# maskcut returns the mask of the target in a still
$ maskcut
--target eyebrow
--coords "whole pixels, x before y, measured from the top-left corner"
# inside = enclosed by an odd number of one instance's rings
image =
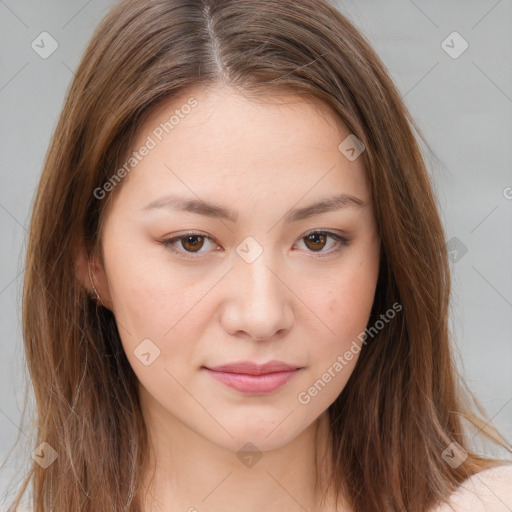
[[[220,205],[206,202],[199,199],[189,199],[173,195],[169,195],[151,202],[140,209],[143,211],[148,211],[160,208],[164,208],[176,211],[190,212],[206,216],[224,219],[232,222],[236,222],[238,217],[238,211],[228,209]],[[305,207],[293,209],[287,212],[284,218],[284,222],[290,223],[306,219],[320,214],[347,208],[362,208],[368,205],[364,201],[352,195],[346,194],[341,194],[336,196],[323,199],[311,205]]]

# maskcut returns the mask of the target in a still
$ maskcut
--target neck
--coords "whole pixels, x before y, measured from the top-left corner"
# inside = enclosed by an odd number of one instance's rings
[[[148,428],[150,441],[150,469],[144,476],[143,512],[201,512],[205,510],[212,512],[224,512],[228,510],[244,510],[244,512],[279,511],[294,512],[334,510],[333,497],[326,487],[327,478],[332,468],[331,439],[329,419],[327,411],[291,441],[277,449],[260,453],[261,457],[255,462],[249,458],[244,464],[233,450],[226,449],[201,436],[174,417],[164,424],[153,422],[156,418],[147,417],[152,413],[146,408],[145,413],[146,425],[154,425]]]

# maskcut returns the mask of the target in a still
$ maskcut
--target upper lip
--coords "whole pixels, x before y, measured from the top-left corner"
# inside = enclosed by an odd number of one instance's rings
[[[206,367],[213,371],[254,375],[258,375],[277,372],[293,371],[299,368],[298,366],[289,364],[277,360],[273,360],[263,364],[259,364],[249,361],[244,361],[234,362],[223,365],[212,367]]]

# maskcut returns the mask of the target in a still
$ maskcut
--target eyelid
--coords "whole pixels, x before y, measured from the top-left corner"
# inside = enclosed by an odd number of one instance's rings
[[[338,246],[336,249],[324,252],[307,251],[311,254],[316,256],[313,257],[327,257],[339,253],[345,246],[349,245],[352,240],[352,238],[342,231],[338,232],[325,228],[316,228],[308,231],[299,237],[297,241],[301,241],[309,236],[313,234],[323,234],[335,240]],[[188,236],[198,236],[206,239],[220,246],[216,240],[211,236],[203,232],[197,231],[188,231],[176,234],[170,238],[160,241],[161,244],[172,252],[181,256],[186,259],[192,260],[202,258],[201,254],[206,254],[207,252],[201,252],[193,253],[181,250],[175,250],[172,244]]]

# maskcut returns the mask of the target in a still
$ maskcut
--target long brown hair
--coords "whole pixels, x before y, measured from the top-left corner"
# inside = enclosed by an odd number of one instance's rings
[[[354,511],[423,511],[446,498],[468,476],[506,461],[477,455],[468,444],[465,420],[478,428],[478,434],[507,447],[456,370],[448,323],[450,279],[444,233],[426,166],[416,136],[426,144],[381,61],[366,40],[336,8],[323,0],[124,0],[115,5],[96,30],[76,71],[46,157],[33,208],[28,242],[22,307],[24,346],[37,406],[37,436],[34,447],[46,441],[59,455],[46,470],[34,461],[15,500],[16,507],[32,480],[35,512],[141,511],[141,481],[147,467],[148,440],[137,394],[136,378],[123,351],[114,316],[109,309],[97,306],[77,277],[76,266],[80,247],[101,256],[101,227],[112,193],[100,199],[94,194],[123,164],[139,127],[155,109],[188,87],[224,83],[263,101],[283,90],[318,99],[331,108],[366,147],[362,154],[372,194],[382,250],[380,271],[370,323],[397,301],[404,310],[363,349],[351,378],[329,410],[333,439],[333,485],[345,493]],[[455,441],[469,456],[455,469],[445,462],[441,452]]]

